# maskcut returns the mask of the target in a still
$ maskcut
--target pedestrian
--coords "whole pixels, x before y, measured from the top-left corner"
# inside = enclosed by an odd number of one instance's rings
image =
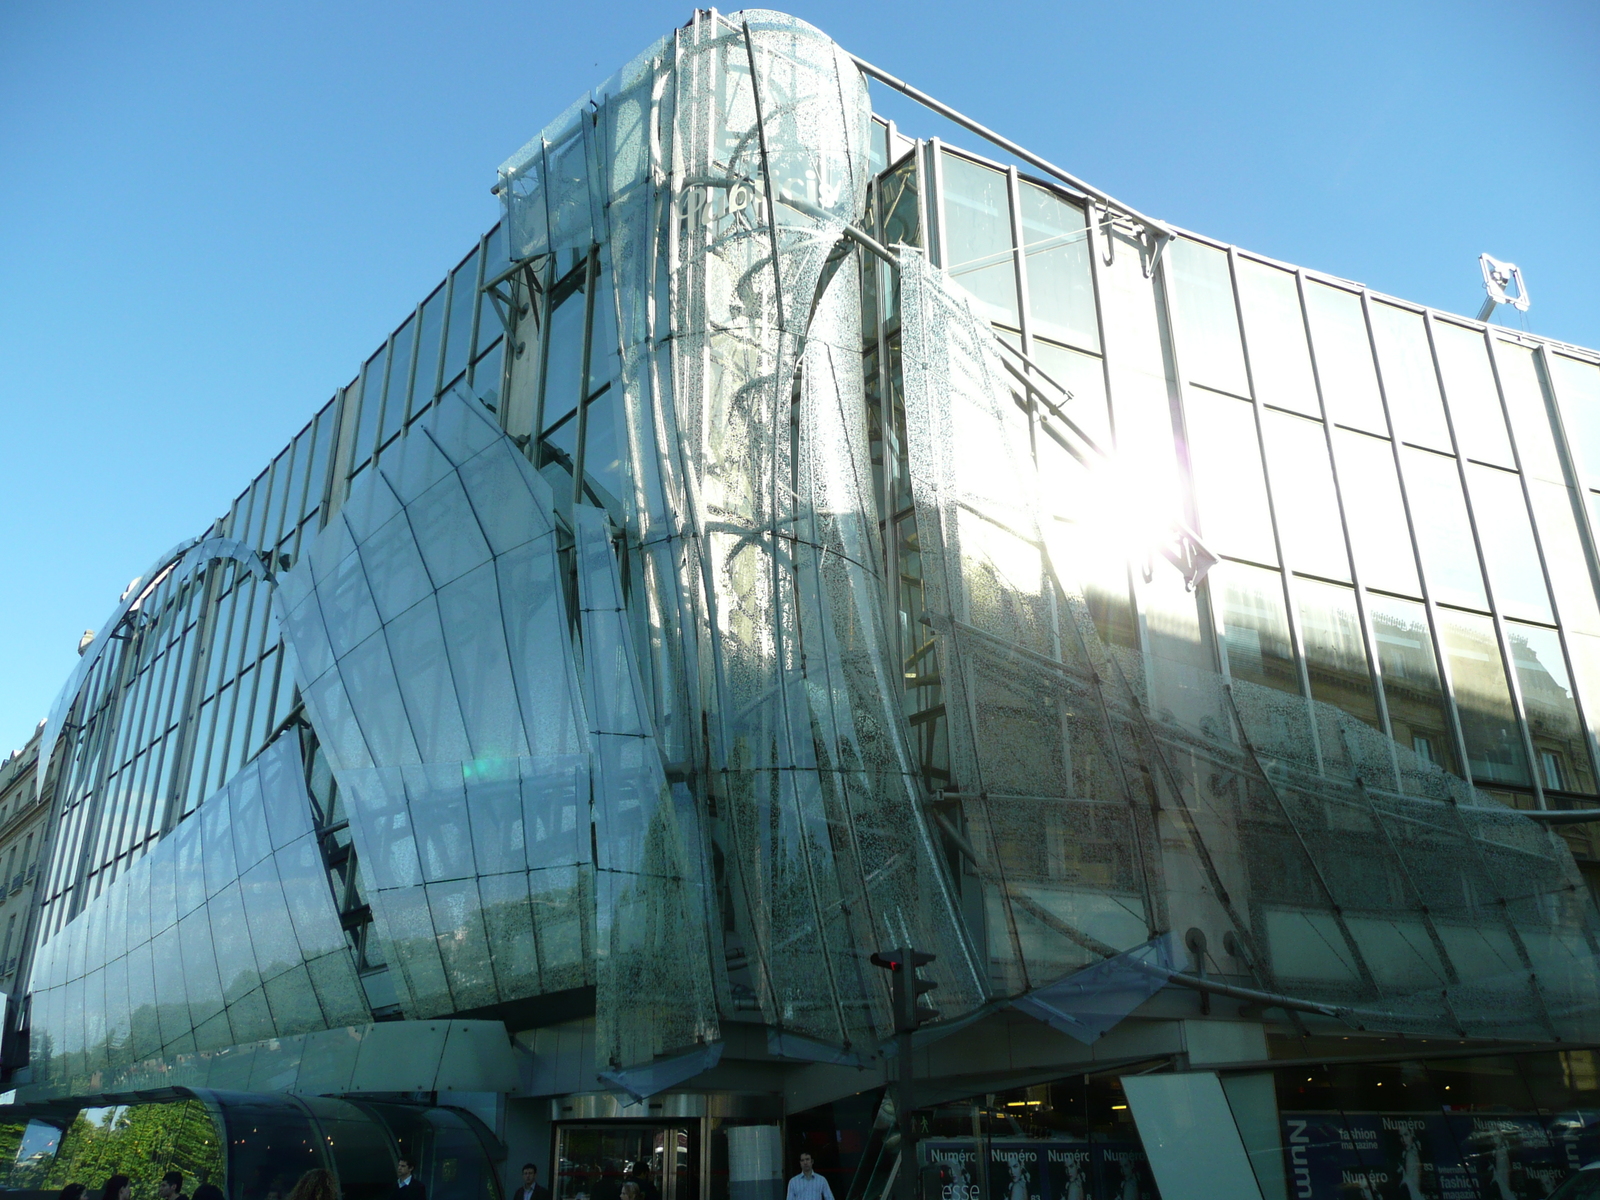
[[[426,1200],[426,1192],[423,1184],[414,1177],[412,1164],[407,1158],[401,1157],[396,1164],[397,1183],[391,1200]]]
[[[157,1188],[157,1194],[160,1200],[189,1200],[182,1190],[183,1175],[174,1169],[165,1173]]]
[[[521,1169],[522,1186],[514,1193],[513,1200],[550,1200],[550,1194],[548,1189],[537,1182],[538,1169],[534,1163],[524,1163]]]
[[[58,1200],[82,1200],[86,1191],[85,1185],[78,1183],[69,1183],[59,1191]]]
[[[213,1184],[204,1183],[198,1185],[194,1194],[192,1200],[227,1200],[220,1188]]]
[[[295,1184],[289,1195],[288,1200],[340,1200],[338,1180],[332,1172],[323,1168],[315,1168],[305,1172]]]
[[[831,1190],[827,1181],[822,1175],[815,1173],[812,1155],[803,1152],[799,1157],[800,1173],[791,1178],[788,1184],[786,1200],[834,1200]]]
[[[630,1180],[624,1182],[621,1187],[620,1194],[620,1200],[641,1200],[639,1189],[637,1184]]]
[[[131,1200],[131,1182],[128,1176],[118,1173],[110,1176],[103,1186],[101,1193],[101,1200]]]

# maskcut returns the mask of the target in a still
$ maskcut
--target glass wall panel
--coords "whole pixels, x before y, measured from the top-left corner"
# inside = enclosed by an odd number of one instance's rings
[[[1375,728],[1381,728],[1354,589],[1300,578],[1294,581],[1312,698],[1337,707]]]
[[[1552,427],[1552,409],[1547,403],[1542,372],[1536,360],[1536,352],[1526,347],[1497,339],[1496,358],[1506,407],[1517,452],[1519,469],[1529,480],[1545,480],[1564,484],[1566,480]]]
[[[617,328],[616,298],[611,285],[610,272],[601,271],[597,276],[597,292],[591,333],[590,370],[586,397],[592,397],[605,383],[619,379],[620,373],[620,343]]]
[[[444,365],[441,380],[441,384],[448,384],[464,371],[468,363],[477,288],[478,256],[475,250],[452,274],[449,322],[445,337]]]
[[[1236,267],[1239,300],[1256,397],[1264,403],[1316,417],[1322,416],[1309,350],[1295,274],[1240,256]]]
[[[1510,468],[1515,465],[1485,340],[1482,334],[1447,322],[1434,322],[1435,342],[1447,400],[1460,452],[1463,456]]]
[[[1541,785],[1552,790],[1591,792],[1595,790],[1588,741],[1581,724],[1573,696],[1559,634],[1554,630],[1508,622],[1506,628],[1511,657],[1516,673]]]
[[[1490,618],[1440,608],[1439,612],[1440,630],[1472,777],[1476,780],[1527,785],[1529,781],[1526,759],[1513,711],[1498,641]]]
[[[1600,634],[1600,608],[1597,604],[1594,579],[1581,531],[1580,503],[1576,490],[1557,484],[1532,479],[1528,489],[1561,624],[1567,630],[1576,630],[1593,635]]]
[[[1306,283],[1306,306],[1327,417],[1336,423],[1384,435],[1388,433],[1374,367],[1360,296],[1310,279]]]
[[[379,421],[382,411],[385,386],[385,373],[388,347],[386,346],[365,363],[360,379],[348,391],[346,401],[347,409],[353,404],[360,404],[357,422],[357,430],[349,469],[357,468],[371,457],[377,446]]]
[[[1232,563],[1220,563],[1209,575],[1213,600],[1219,604],[1230,676],[1291,693],[1301,694],[1299,670],[1295,660],[1283,596],[1282,580],[1279,572]]]
[[[444,311],[446,302],[445,287],[442,283],[423,303],[421,321],[419,328],[415,374],[412,386],[408,420],[423,412],[433,401],[437,384],[441,336],[444,323]]]
[[[1287,565],[1294,570],[1348,582],[1351,577],[1339,504],[1322,423],[1267,409],[1263,414],[1263,431],[1282,548]]]
[[[1228,258],[1226,252],[1180,237],[1167,249],[1179,332],[1178,355],[1181,369],[1188,380],[1239,396],[1250,396],[1241,344]]]
[[[384,445],[399,431],[403,423],[410,384],[416,322],[414,316],[405,321],[394,335],[381,429],[379,435],[379,446]]]
[[[1029,296],[1030,333],[1098,351],[1099,339],[1084,209],[1046,189],[1024,181],[1020,185],[1020,202]]]
[[[1335,427],[1332,437],[1354,557],[1366,586],[1420,597],[1420,584],[1390,441]]]
[[[585,312],[584,292],[580,289],[569,293],[552,311],[548,345],[548,359],[544,369],[543,423],[546,430],[576,409],[580,388]]]
[[[1554,621],[1519,476],[1514,473],[1474,463],[1467,464],[1467,477],[1478,533],[1497,606],[1505,614],[1548,623]]]
[[[1424,606],[1419,603],[1368,593],[1368,608],[1374,631],[1375,649],[1393,737],[1398,744],[1449,772],[1459,774],[1454,740],[1449,731],[1432,635]]]
[[[944,193],[942,200],[949,275],[981,301],[988,319],[1015,327],[1019,325],[1007,180],[1006,175],[945,151],[942,162]]]
[[[1395,436],[1403,441],[1447,453],[1453,452],[1426,325],[1422,314],[1375,301],[1370,306],[1373,336]]]
[[[1263,563],[1277,563],[1270,516],[1257,439],[1253,404],[1197,389],[1188,392],[1186,424],[1201,536],[1215,552]]]
[[[1546,359],[1567,439],[1580,474],[1587,487],[1600,487],[1600,366],[1557,354],[1548,354]]]
[[[1405,446],[1401,451],[1420,553],[1435,600],[1487,610],[1487,603],[1455,459]]]
[[[1113,444],[1105,391],[1104,363],[1100,358],[1035,339],[1031,356],[1053,381],[1071,393],[1073,399],[1065,407],[1068,416],[1103,448],[1109,451]]]

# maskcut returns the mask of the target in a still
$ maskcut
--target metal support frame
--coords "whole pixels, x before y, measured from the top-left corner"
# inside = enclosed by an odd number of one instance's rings
[[[1104,206],[1121,214],[1142,227],[1148,240],[1150,252],[1146,266],[1146,276],[1152,274],[1164,248],[1175,236],[1174,230],[1164,222],[1147,216],[972,119],[924,92],[855,55],[850,58],[864,74],[900,92],[918,103],[1099,202]]]

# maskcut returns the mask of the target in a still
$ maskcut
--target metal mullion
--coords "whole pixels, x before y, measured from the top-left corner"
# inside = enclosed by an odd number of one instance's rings
[[[114,777],[108,779],[108,789],[106,813],[98,856],[100,860],[102,870],[120,856],[123,835],[129,821],[128,800],[132,793],[132,772],[128,769],[130,765],[117,769]]]
[[[399,436],[406,436],[412,414],[412,403],[416,374],[419,362],[423,325],[423,304],[419,303],[415,307],[411,316],[412,332],[406,368],[401,421],[398,427]]]
[[[893,513],[893,500],[896,475],[896,448],[893,432],[893,401],[890,391],[885,286],[893,282],[888,264],[857,251],[857,258],[864,276],[868,270],[874,273],[873,339],[876,345],[876,365],[881,447],[883,466],[882,480],[877,498],[878,519],[883,551],[883,578],[886,596],[885,617],[897,664],[904,663],[904,651],[900,637],[897,535]],[[872,234],[882,242],[883,216],[882,173],[875,178],[871,190]],[[903,693],[904,668],[897,666],[897,677]]]
[[[1375,375],[1379,382],[1380,403],[1385,413],[1386,429],[1402,503],[1408,536],[1413,552],[1413,561],[1433,643],[1436,669],[1439,674],[1445,718],[1454,741],[1462,776],[1470,783],[1471,772],[1463,732],[1455,703],[1453,682],[1442,637],[1437,608],[1423,563],[1411,510],[1409,490],[1401,457],[1401,444],[1393,435],[1393,427],[1377,355],[1373,353]],[[1308,337],[1308,347],[1320,398],[1321,386],[1314,339]],[[1296,269],[1297,285],[1300,293],[1303,321],[1305,317],[1305,281],[1307,277],[1303,269]],[[1357,293],[1362,302],[1364,318],[1368,331],[1369,353],[1372,353],[1372,337],[1365,290]]]
[[[374,423],[374,442],[370,459],[374,465],[381,455],[386,412],[389,393],[389,382],[394,370],[394,351],[395,333],[391,331],[385,348],[382,378],[379,382],[377,399],[379,407],[377,417]],[[364,410],[370,401],[367,393],[368,389],[364,384],[362,406]]]
[[[551,318],[554,310],[553,295],[556,278],[556,255],[552,253],[546,266],[546,283],[539,295],[538,302],[540,306],[539,331],[539,343],[535,400],[531,438],[535,450],[533,462],[536,469],[542,466],[542,436],[544,427],[545,397],[548,375]]]
[[[581,347],[579,393],[577,401],[573,471],[572,504],[576,506],[582,502],[590,385],[592,343],[596,298],[599,276],[599,247],[597,243],[590,246],[585,277],[585,304],[583,341]]]
[[[192,771],[195,752],[196,725],[205,689],[205,677],[209,664],[211,645],[209,635],[220,571],[214,563],[195,590],[195,621],[189,632],[194,656],[174,743],[175,757],[168,796],[164,797],[164,810],[161,820],[161,830],[163,835],[175,826],[181,818],[182,803]]]
[[[1113,457],[1117,452],[1117,434],[1112,381],[1107,346],[1101,272],[1104,268],[1095,238],[1106,236],[1106,229],[1099,226],[1093,218],[1093,202],[1085,201],[1085,239],[1089,254],[1089,267],[1099,346],[1104,394],[1104,411]],[[1146,624],[1132,584],[1132,574],[1125,555],[1122,563],[1123,583],[1123,597],[1136,630],[1142,653],[1148,654],[1149,649]]]
[[[1368,665],[1369,679],[1376,701],[1383,732],[1387,741],[1392,775],[1398,788],[1399,773],[1387,703],[1382,685],[1375,636],[1356,564],[1354,543],[1343,508],[1336,458],[1333,451],[1332,428],[1323,398],[1315,351],[1308,336],[1306,341],[1316,387],[1326,450],[1339,504],[1339,514]],[[1293,573],[1284,555],[1275,512],[1275,490],[1264,440],[1264,406],[1254,385],[1248,335],[1237,285],[1237,251],[1231,247],[1227,251],[1238,326],[1243,347],[1247,380],[1256,414],[1263,466],[1268,483],[1268,495],[1274,529],[1275,545],[1286,581]],[[1301,327],[1308,328],[1297,279],[1297,297],[1301,299]],[[1310,697],[1308,662],[1305,668],[1306,695]],[[1291,591],[1289,600],[1298,620],[1298,610]]]
[[[473,308],[469,328],[469,341],[465,369],[470,385],[475,376],[475,364],[479,352],[478,347],[479,332],[483,307],[482,296],[489,234],[480,235],[477,253],[473,298]]]
[[[236,580],[234,595],[234,609],[230,622],[229,639],[231,643],[232,626],[242,618],[241,641],[232,665],[224,664],[232,682],[227,725],[223,729],[220,742],[224,755],[224,771],[237,770],[238,764],[230,762],[231,742],[240,706],[239,700],[248,648],[247,640],[254,621],[256,594],[258,590],[264,590],[265,586],[251,576]],[[251,592],[247,599],[241,599],[237,593],[248,584]],[[219,744],[219,739],[213,738],[213,745]],[[223,689],[219,686],[218,697]],[[220,715],[217,726],[221,727]],[[218,780],[220,785],[226,780]]]
[[[263,621],[260,635],[256,640],[256,649],[250,655],[252,669],[251,676],[251,693],[249,703],[244,716],[244,732],[249,737],[255,713],[261,699],[264,652],[267,622]],[[241,764],[249,760],[257,748],[252,741],[247,741],[241,753]],[[257,589],[264,591],[267,585],[261,582]],[[270,596],[265,596],[265,601],[270,605]],[[236,691],[240,685],[236,683]]]
[[[1523,469],[1514,425],[1509,418],[1509,404],[1502,381],[1495,335],[1486,328],[1485,332],[1491,368],[1500,398],[1513,458],[1520,484],[1544,584],[1554,617],[1574,704],[1590,757],[1591,777],[1600,782],[1600,752],[1588,719],[1587,706],[1581,694],[1558,597],[1551,575],[1531,497],[1531,486]],[[1546,372],[1542,363],[1535,363],[1536,379],[1541,385],[1541,400]],[[1538,759],[1530,757],[1529,772],[1536,778],[1540,775]],[[1531,743],[1531,724],[1527,734]],[[1514,655],[1511,672],[1515,674]],[[1525,710],[1522,718],[1527,725]]]
[[[150,753],[154,753],[165,732],[164,706],[171,669],[171,648],[164,645],[149,667],[149,679],[146,685],[147,694],[141,717],[140,739]]]
[[[1513,705],[1513,714],[1524,749],[1526,766],[1538,808],[1543,811],[1547,805],[1535,765],[1537,760],[1525,718],[1523,698],[1503,618],[1499,608],[1478,529],[1478,522],[1466,472],[1466,461],[1461,452],[1455,429],[1449,393],[1439,367],[1431,311],[1426,311],[1423,316],[1442,396],[1444,400],[1444,412],[1464,503],[1467,511],[1470,531],[1501,656],[1507,684]],[[1469,782],[1473,782],[1469,764],[1466,771]],[[1528,520],[1532,528],[1531,512]]]
[[[1291,573],[1283,549],[1274,493],[1270,478],[1259,402],[1252,397],[1251,404],[1256,432],[1258,457],[1261,463],[1280,581],[1280,593],[1282,597],[1318,774],[1326,774],[1320,735],[1311,691],[1300,618],[1290,578]],[[1189,522],[1204,535],[1194,487],[1187,429],[1190,387],[1181,365],[1180,342],[1166,263],[1158,263],[1152,274],[1152,285],[1159,301],[1158,328],[1163,325],[1172,365],[1172,386],[1176,391],[1179,404],[1179,428],[1173,432],[1182,440],[1183,460],[1181,465]],[[1209,585],[1205,590],[1215,642],[1219,648],[1216,661],[1222,662],[1226,628],[1216,629],[1220,619],[1215,605],[1210,604]],[[1235,298],[1235,318],[1242,328]]]
[[[324,502],[321,508],[321,526],[326,528],[341,507],[348,488],[348,462],[353,454],[359,416],[359,410],[353,415],[350,411],[349,394],[352,384],[339,389],[337,393],[334,421],[334,440],[329,452],[328,479]]]
[[[447,276],[443,286],[440,316],[440,334],[433,371],[433,382],[427,394],[427,403],[430,407],[435,402],[444,383],[443,372],[449,344],[452,307],[456,280],[456,271],[451,271]]]
[[[131,756],[123,770],[124,775],[129,776],[129,788],[132,787],[133,766],[142,754],[150,758],[152,742],[146,737],[147,727],[157,691],[162,681],[156,681],[153,664],[148,678],[142,670],[135,682],[137,712],[130,721],[130,744],[132,748]],[[127,806],[123,804],[116,843],[120,844],[131,814],[127,810]],[[143,763],[138,773],[142,776],[149,763]],[[134,790],[133,796],[142,794]]]
[[[934,136],[925,143],[930,164],[928,182],[930,186],[925,202],[925,216],[931,224],[931,228],[925,225],[924,242],[934,266],[944,268],[948,259],[945,230],[946,225],[942,208],[945,191],[944,186],[942,140]]]
[[[1301,311],[1302,327],[1307,333],[1306,342],[1313,369],[1314,384],[1317,388],[1326,450],[1334,484],[1353,588],[1369,670],[1369,677],[1376,702],[1382,731],[1388,744],[1388,754],[1395,790],[1400,791],[1400,773],[1392,722],[1388,707],[1375,629],[1359,567],[1354,536],[1350,530],[1333,437],[1333,427],[1321,394],[1320,376],[1317,372],[1316,355],[1305,314]],[[1381,365],[1374,353],[1374,368],[1387,424],[1388,406]],[[1237,298],[1237,250],[1230,247],[1228,253]],[[1248,338],[1242,316],[1242,301],[1238,301],[1241,335],[1247,347],[1246,364],[1249,373]]]
[[[116,723],[110,715],[120,699],[124,655],[118,653],[116,663],[107,663],[105,667],[106,687],[100,725],[95,734],[96,747],[89,748],[91,760],[96,762],[94,782],[88,792],[88,799],[80,826],[84,833],[77,854],[78,862],[73,870],[74,892],[71,915],[75,916],[83,909],[83,885],[87,876],[86,859],[97,840],[105,804],[110,755],[106,753],[116,738]]]

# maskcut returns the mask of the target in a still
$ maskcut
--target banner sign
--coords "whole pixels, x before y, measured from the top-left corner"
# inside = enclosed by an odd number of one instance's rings
[[[1037,1141],[997,1137],[981,1142],[988,1160],[980,1165],[979,1143],[974,1139],[923,1139],[918,1143],[922,1167],[922,1200],[1159,1200],[1146,1157],[1138,1141]]]
[[[1404,1113],[1282,1113],[1289,1196],[1297,1200],[1504,1200],[1542,1200],[1582,1164],[1600,1159],[1600,1113],[1584,1111],[1559,1114]]]

